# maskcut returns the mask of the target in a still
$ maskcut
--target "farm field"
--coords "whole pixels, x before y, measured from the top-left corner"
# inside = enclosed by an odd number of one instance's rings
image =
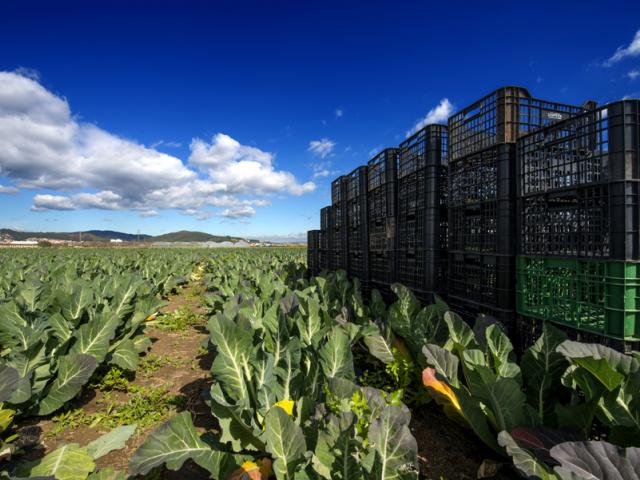
[[[395,285],[396,302],[387,305],[376,291],[364,299],[358,282],[339,272],[310,278],[306,266],[306,250],[301,248],[235,249],[66,249],[0,250],[0,478],[115,479],[133,478],[296,479],[410,479],[539,478],[543,479],[636,478],[640,451],[640,354],[624,355],[599,345],[568,341],[562,332],[546,324],[539,342],[519,356],[499,326],[485,321],[469,327],[441,301],[423,307],[406,287]]]

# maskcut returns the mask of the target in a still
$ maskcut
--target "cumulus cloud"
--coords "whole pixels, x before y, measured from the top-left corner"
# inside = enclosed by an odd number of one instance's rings
[[[322,138],[321,140],[315,140],[310,142],[308,150],[312,152],[315,155],[321,158],[325,158],[331,154],[336,144],[332,141],[326,138]]]
[[[145,218],[158,216],[160,214],[155,210],[146,210],[139,213],[139,215],[140,217]]]
[[[251,193],[260,195],[285,192],[296,196],[311,192],[316,188],[312,181],[300,184],[290,172],[276,170],[274,166],[274,158],[272,154],[253,147],[241,145],[238,141],[225,134],[219,133],[212,138],[211,144],[197,138],[191,142],[191,154],[189,158],[189,164],[207,173],[210,178],[224,187],[224,191],[231,194],[244,194]]]
[[[438,105],[430,110],[424,118],[416,122],[416,123],[412,129],[406,133],[407,138],[428,125],[433,124],[446,122],[448,118],[453,112],[455,107],[447,98],[443,98]]]
[[[275,170],[273,154],[243,145],[225,134],[217,134],[210,144],[196,138],[191,143],[191,154],[187,166],[178,158],[131,140],[114,135],[92,124],[79,122],[73,115],[66,99],[52,93],[43,87],[34,76],[26,76],[17,72],[0,72],[0,176],[11,180],[17,187],[0,187],[0,193],[15,193],[16,188],[54,190],[61,194],[39,194],[34,196],[33,207],[34,211],[88,209],[118,210],[123,209],[139,211],[141,215],[163,209],[201,209],[208,206],[223,208],[268,205],[268,199],[254,197],[278,193],[301,195],[314,190],[313,182],[300,183],[291,172]],[[178,143],[162,142],[166,147],[178,147]]]
[[[627,72],[626,76],[630,79],[632,80],[636,80],[639,76],[640,78],[640,69],[632,69],[631,71]]]
[[[241,207],[236,207],[224,210],[221,215],[222,216],[227,218],[234,219],[246,217],[251,217],[255,216],[256,210],[250,206],[245,206]]]
[[[603,63],[603,66],[609,67],[618,62],[626,58],[640,56],[640,30],[638,30],[635,35],[630,44],[626,46],[619,47],[611,57]]]
[[[0,194],[15,194],[19,192],[19,191],[17,188],[8,186],[0,185]]]

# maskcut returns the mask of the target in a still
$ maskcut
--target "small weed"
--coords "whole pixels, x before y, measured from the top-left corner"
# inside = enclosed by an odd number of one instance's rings
[[[190,327],[204,324],[204,317],[196,313],[186,306],[181,306],[173,312],[159,316],[157,319],[149,323],[154,325],[158,328],[164,331],[188,333],[185,331]]]
[[[138,388],[130,383],[133,378],[133,373],[124,371],[118,367],[112,366],[109,370],[105,371],[103,370],[93,378],[89,384],[89,387],[104,392],[114,391],[129,392]]]
[[[139,428],[146,428],[154,425],[164,420],[176,411],[185,407],[187,399],[184,395],[169,395],[168,390],[161,388],[153,388],[141,387],[127,399],[125,403],[119,402],[114,398],[112,393],[108,392],[97,402],[100,408],[97,412],[90,414],[81,409],[70,410],[52,418],[54,426],[47,436],[52,437],[68,429],[75,429],[81,426],[95,427],[99,425],[105,428],[111,429],[124,425],[137,424]]]
[[[143,358],[142,358],[138,369],[144,376],[149,377],[163,367],[169,365],[176,367],[182,366],[186,364],[184,360],[171,358],[167,356],[160,356],[153,354],[148,354]]]

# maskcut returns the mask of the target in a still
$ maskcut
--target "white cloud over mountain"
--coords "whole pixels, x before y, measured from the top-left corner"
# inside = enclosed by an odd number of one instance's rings
[[[152,216],[162,209],[193,210],[198,218],[206,218],[205,207],[226,208],[230,213],[244,211],[246,217],[250,208],[268,205],[269,201],[263,197],[273,194],[301,195],[315,190],[314,182],[300,183],[292,173],[275,169],[273,154],[240,143],[227,135],[217,133],[209,143],[196,137],[191,143],[191,151],[187,165],[176,157],[110,133],[92,124],[81,122],[74,117],[66,99],[47,90],[34,78],[11,72],[0,72],[0,176],[10,181],[11,185],[0,185],[0,193],[14,193],[17,189],[37,189],[55,191],[34,195],[32,210],[36,211],[88,209],[120,210],[125,209],[140,211],[142,216]]]

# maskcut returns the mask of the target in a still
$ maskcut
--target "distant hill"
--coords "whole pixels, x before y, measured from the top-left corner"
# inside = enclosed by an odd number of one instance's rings
[[[124,241],[132,241],[139,240],[143,241],[152,238],[152,236],[143,234],[139,235],[107,230],[91,230],[83,233],[84,234],[89,234],[106,239],[120,239]]]
[[[156,242],[224,242],[222,241],[236,242],[243,239],[238,237],[222,236],[208,234],[203,232],[191,231],[179,231],[153,237],[149,240]]]
[[[8,229],[0,229],[0,236],[7,236],[14,240],[20,241],[32,238],[44,238],[57,240],[74,241],[79,241],[81,232],[33,232],[19,231]],[[82,240],[87,241],[102,242],[109,241],[109,238],[103,237],[86,232],[82,232]]]
[[[25,240],[29,238],[44,238],[57,240],[76,241],[81,240],[95,242],[108,242],[112,239],[119,239],[125,241],[134,241],[138,240],[146,242],[221,242],[225,241],[232,242],[236,242],[244,239],[237,237],[214,235],[202,232],[192,231],[181,231],[169,233],[157,236],[153,236],[144,234],[132,234],[114,231],[94,230],[79,232],[34,232],[18,231],[10,229],[0,229],[0,237],[9,237],[14,240]],[[251,242],[258,242],[253,240],[248,240]]]

